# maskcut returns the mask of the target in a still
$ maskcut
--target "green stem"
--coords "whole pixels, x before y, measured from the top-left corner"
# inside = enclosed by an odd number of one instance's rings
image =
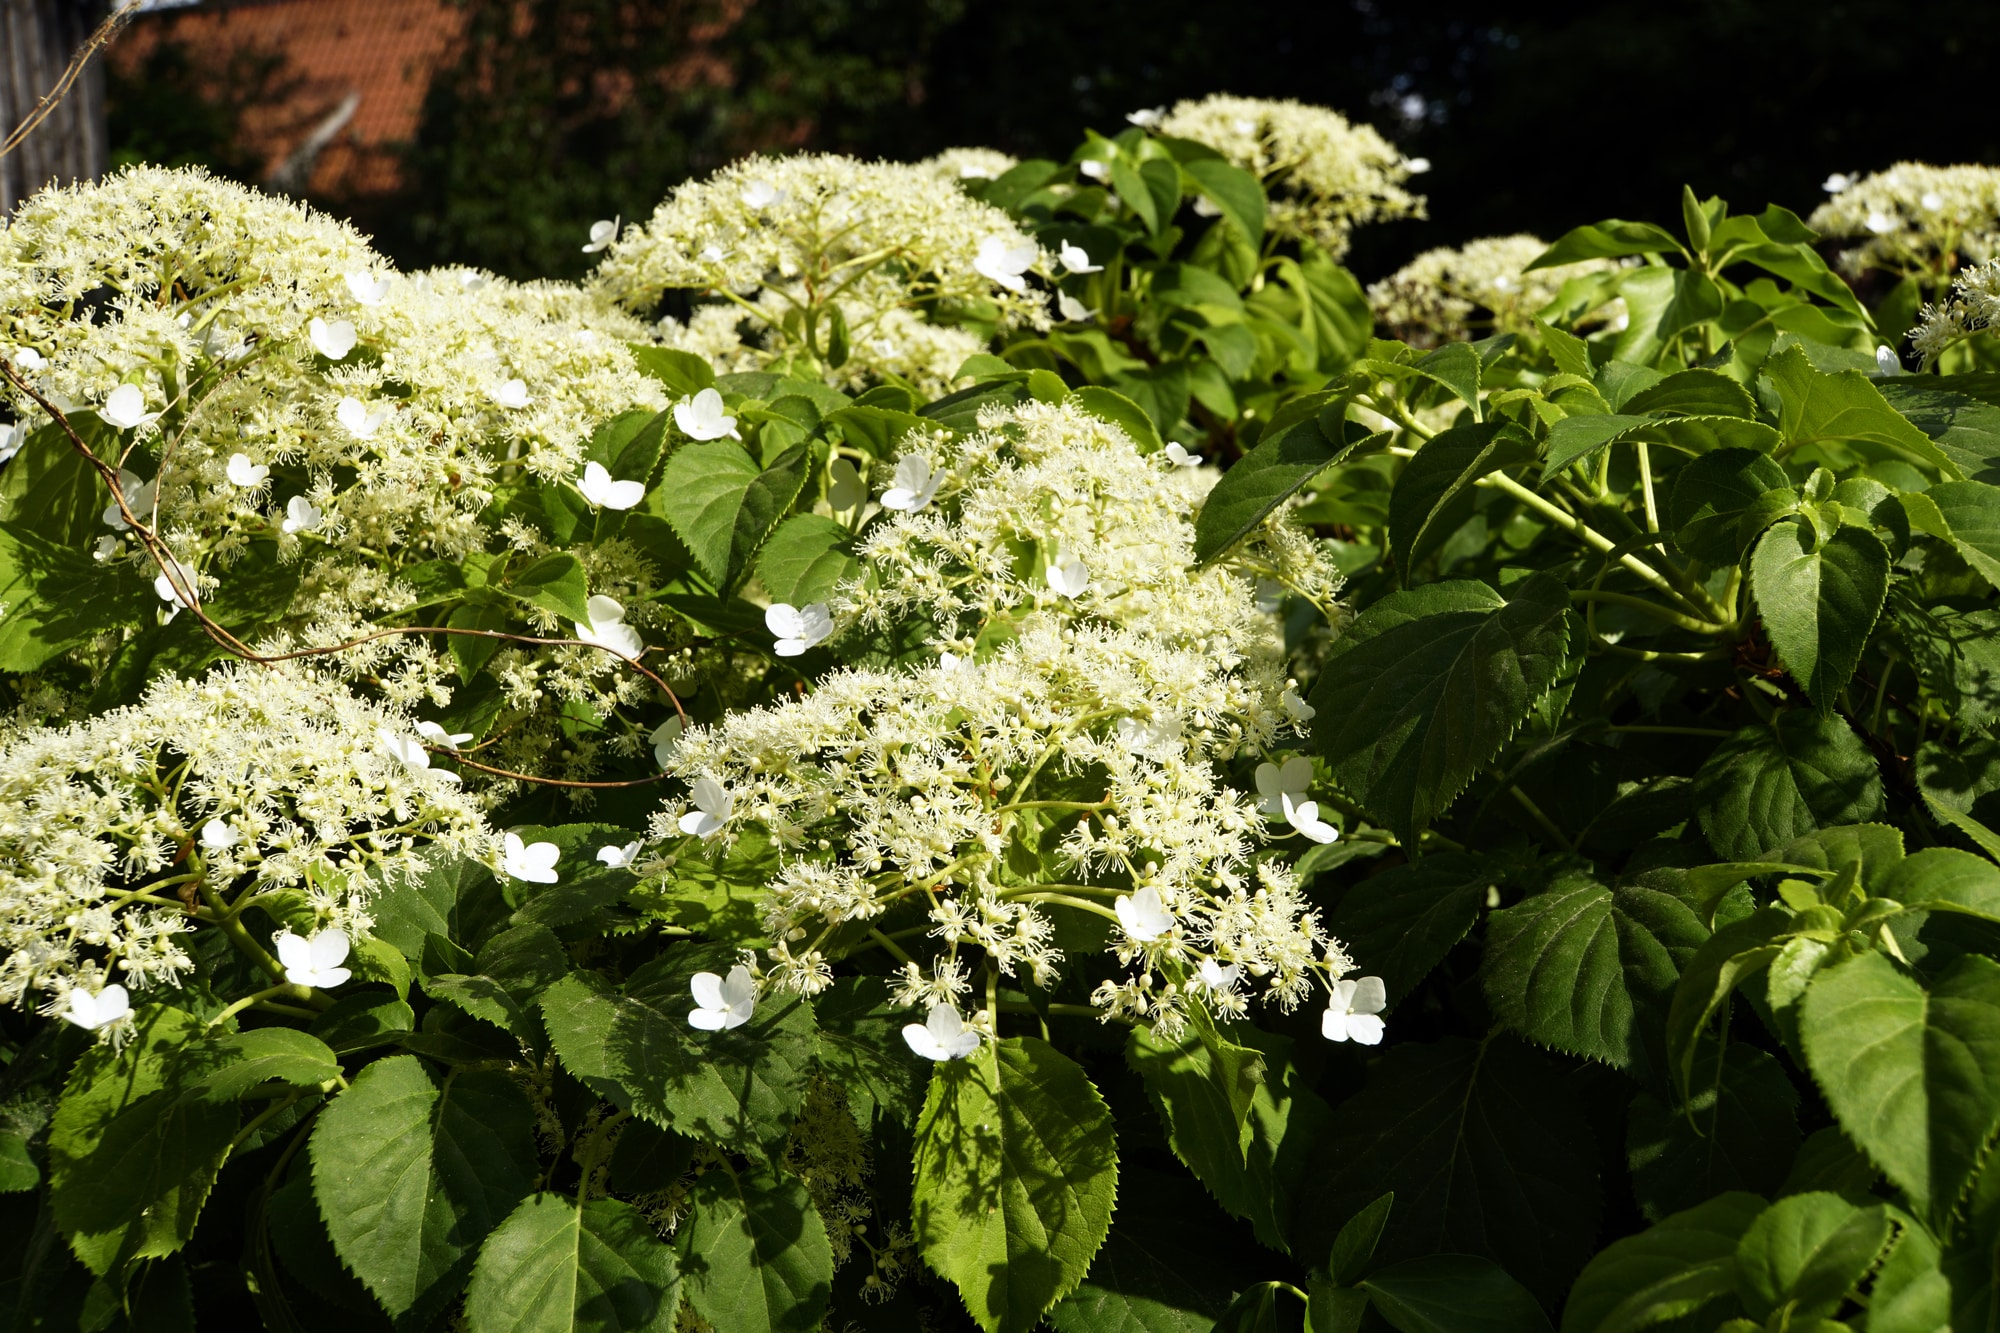
[[[1552,820],[1541,810],[1539,806],[1516,785],[1509,783],[1508,790],[1515,800],[1565,852],[1575,854],[1575,847],[1562,833]]]
[[[1570,599],[1575,603],[1604,602],[1643,612],[1675,627],[1706,636],[1720,636],[1728,633],[1728,626],[1695,618],[1659,605],[1653,602],[1624,594],[1594,589],[1577,589],[1570,592]]]

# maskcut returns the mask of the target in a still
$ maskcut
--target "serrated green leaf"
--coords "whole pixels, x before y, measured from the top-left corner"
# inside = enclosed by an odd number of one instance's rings
[[[739,512],[743,509],[745,496],[761,471],[740,445],[726,439],[688,444],[669,457],[657,491],[664,506],[664,516],[678,538],[687,546],[705,575],[720,588],[726,582]]]
[[[1543,472],[1545,479],[1573,464],[1591,457],[1600,450],[1650,424],[1652,419],[1641,415],[1607,414],[1586,414],[1566,417],[1550,426]]]
[[[1893,409],[1872,380],[1853,370],[1827,375],[1814,368],[1803,349],[1794,346],[1769,358],[1764,369],[1780,400],[1779,429],[1787,448],[1825,441],[1839,441],[1872,445],[1936,470],[1948,481],[1964,478],[1956,462],[1936,446],[1927,435]]]
[[[1737,381],[1714,370],[1697,368],[1674,373],[1656,384],[1635,394],[1622,405],[1620,411],[1635,414],[1668,414],[1685,417],[1751,418],[1755,412],[1755,403],[1749,392]]]
[[[573,622],[589,624],[588,591],[582,562],[568,552],[556,552],[542,558],[511,576],[506,590],[517,598],[556,613]]]
[[[1693,1096],[1683,1108],[1643,1091],[1634,1101],[1628,1121],[1626,1159],[1642,1213],[1655,1221],[1721,1193],[1736,1190],[1771,1196],[1784,1184],[1801,1139],[1797,1118],[1799,1097],[1783,1067],[1771,1055],[1744,1042],[1732,1042],[1722,1049],[1719,1067],[1709,1062],[1700,1070]]]
[[[757,558],[757,575],[774,601],[803,606],[826,599],[844,581],[860,572],[853,534],[835,520],[819,514],[797,514],[779,524]]]
[[[1126,1061],[1142,1077],[1167,1128],[1169,1142],[1177,1157],[1227,1206],[1244,1172],[1246,1147],[1246,1123],[1258,1085],[1264,1080],[1264,1062],[1260,1053],[1227,1040],[1204,1010],[1193,1010],[1179,1038],[1169,1041],[1143,1028],[1134,1028],[1126,1043]]]
[[[672,1333],[678,1308],[680,1276],[674,1256],[638,1209],[615,1199],[593,1199],[581,1204],[563,1195],[544,1193],[528,1197],[487,1237],[480,1249],[466,1295],[465,1318],[469,1333]]]
[[[1406,584],[1418,565],[1446,541],[1466,515],[1460,500],[1470,502],[1470,487],[1487,475],[1531,460],[1536,450],[1533,441],[1504,422],[1458,426],[1439,433],[1406,462],[1390,496],[1389,544]]]
[[[715,384],[716,376],[713,367],[703,358],[685,351],[642,344],[629,346],[634,362],[640,370],[665,384],[670,391],[683,397],[691,396]]]
[[[1149,455],[1164,449],[1164,442],[1152,418],[1140,405],[1124,395],[1102,386],[1091,385],[1075,390],[1069,397],[1076,406],[1121,428],[1132,440],[1142,455]]]
[[[1257,247],[1262,247],[1267,207],[1263,186],[1254,175],[1220,158],[1198,158],[1181,164],[1181,168],[1207,198]]]
[[[879,1116],[904,1127],[913,1125],[926,1095],[929,1071],[913,1056],[901,1030],[913,1020],[912,1011],[891,1004],[886,981],[871,977],[848,977],[837,980],[814,1001],[819,1032],[818,1067],[822,1074],[838,1083],[846,1094],[849,1107],[865,1129]]]
[[[423,1319],[436,1312],[462,1288],[480,1243],[530,1191],[537,1169],[533,1109],[517,1084],[503,1072],[458,1073],[442,1084],[415,1056],[398,1055],[370,1064],[321,1114],[310,1139],[313,1189],[335,1251],[393,1317]]]
[[[1356,1212],[1339,1230],[1332,1245],[1326,1267],[1327,1275],[1340,1286],[1352,1286],[1362,1279],[1371,1263],[1393,1210],[1394,1193],[1384,1194]]]
[[[1680,242],[1670,233],[1651,223],[1609,219],[1601,222],[1577,227],[1566,233],[1527,266],[1527,270],[1570,264],[1584,259],[1618,257],[1637,254],[1680,252]]]
[[[1738,534],[1741,517],[1767,493],[1790,486],[1790,479],[1776,460],[1752,449],[1728,448],[1705,454],[1685,466],[1677,473],[1666,516],[1675,544],[1690,555],[1713,566],[1734,565],[1745,545]]]
[[[1650,1066],[1637,1019],[1649,1010],[1658,1020],[1679,976],[1679,962],[1705,942],[1709,933],[1688,905],[1669,894],[1642,887],[1607,888],[1586,871],[1562,875],[1545,889],[1490,915],[1481,976],[1488,1002],[1498,1019],[1535,1043],[1623,1068]]]
[[[974,1320],[987,1333],[1027,1333],[1050,1307],[1081,1283],[1108,1232],[1117,1188],[1116,1138],[1109,1108],[1080,1068],[1045,1042],[1018,1036],[983,1045],[971,1058],[938,1064],[918,1125],[912,1201],[913,1229],[929,1266],[956,1286]]]
[[[1719,744],[1696,775],[1694,796],[1697,818],[1705,836],[1720,855],[1739,861],[1753,861],[1820,827],[1865,822],[1878,818],[1884,808],[1884,794],[1876,758],[1843,720],[1806,710],[1784,710],[1769,725],[1744,728]]]
[[[2000,404],[1956,391],[1953,386],[1973,377],[1939,377],[1913,375],[1876,381],[1876,389],[1893,408],[1932,441],[1936,448],[1954,463],[1964,478],[2000,484]]]
[[[1482,415],[1479,391],[1484,368],[1478,351],[1471,343],[1447,343],[1410,364],[1409,370],[1442,386],[1471,409],[1474,421],[1478,423]]]
[[[1493,758],[1554,684],[1567,657],[1570,603],[1566,588],[1550,576],[1538,574],[1515,583],[1504,598],[1484,585],[1461,582],[1431,585],[1391,595],[1362,613],[1336,642],[1311,696],[1320,716],[1313,737],[1336,783],[1406,842],[1436,818]]]
[[[698,1180],[690,1195],[690,1214],[676,1239],[688,1302],[714,1327],[739,1333],[812,1333],[819,1328],[830,1297],[834,1263],[824,1224],[804,1186],[796,1178],[722,1167],[711,1169]]]
[[[735,1151],[776,1150],[803,1102],[812,1073],[817,1037],[812,1008],[796,996],[770,995],[761,999],[750,1023],[718,1033],[694,1029],[686,1019],[694,1007],[690,981],[699,970],[726,974],[736,962],[735,952],[723,946],[680,946],[636,970],[619,993],[600,992],[573,975],[542,993],[540,1004],[550,1038],[565,1067],[600,1095],[657,1124]]]
[[[1328,926],[1369,973],[1381,977],[1392,1005],[1419,984],[1478,921],[1496,877],[1483,863],[1464,854],[1436,853],[1370,877],[1345,894],[1332,913]]]
[[[1925,987],[1879,953],[1866,953],[1821,972],[1806,994],[1799,1022],[1807,1063],[1841,1126],[1907,1196],[1914,1211],[1941,1226],[1963,1193],[2000,1122],[2000,963],[1973,954],[1958,957]]]
[[[1977,480],[1944,483],[1931,487],[1920,496],[1904,497],[1906,502],[1923,502],[1934,508],[1947,526],[1946,534],[1968,563],[1996,587],[2000,587],[2000,488]]]
[[[1049,1311],[1048,1321],[1058,1333],[1209,1333],[1230,1302],[1228,1272],[1216,1262],[1210,1238],[1226,1224],[1213,1205],[1188,1179],[1127,1166],[1121,1172],[1118,1209],[1110,1232],[1082,1284]]]
[[[1368,1293],[1375,1311],[1401,1333],[1551,1333],[1552,1325],[1533,1296],[1503,1269],[1488,1259],[1464,1255],[1441,1254],[1408,1260],[1370,1274],[1359,1286]]]
[[[812,467],[812,454],[805,445],[794,446],[778,456],[746,487],[733,522],[723,590],[734,589],[747,574],[760,549],[802,491]]]
[[[1356,423],[1339,420],[1333,423],[1343,436],[1337,444],[1322,433],[1321,422],[1309,417],[1267,434],[1252,450],[1228,469],[1206,498],[1196,520],[1196,561],[1208,562],[1240,541],[1289,497],[1305,487],[1316,476],[1357,449],[1388,437],[1383,433],[1372,433]]]
[[[108,567],[93,560],[88,552],[61,547],[16,522],[0,524],[0,672],[33,672],[64,651],[97,634],[127,626],[140,627],[160,603],[149,583],[123,564]]]
[[[1305,1256],[1329,1252],[1337,1229],[1362,1208],[1392,1190],[1396,1199],[1376,1257],[1384,1265],[1441,1252],[1483,1255],[1496,1261],[1546,1303],[1554,1303],[1595,1246],[1600,1201],[1595,1164],[1590,1151],[1591,1132],[1577,1103],[1564,1091],[1548,1058],[1504,1034],[1478,1042],[1453,1037],[1432,1044],[1396,1043],[1372,1064],[1363,1090],[1343,1102],[1319,1138],[1312,1167],[1301,1185],[1301,1205],[1294,1250]]]
[[[1893,1233],[1890,1220],[1883,1206],[1860,1207],[1832,1193],[1810,1192],[1781,1199],[1764,1212],[1750,1227],[1737,1247],[1738,1294],[1751,1318],[1764,1319],[1783,1306],[1793,1322],[1831,1317],[1872,1268]]]
[[[1935,847],[1921,850],[1896,865],[1876,886],[1880,896],[1895,900],[1911,910],[1953,911],[2000,923],[2000,869],[1990,860],[1953,848]]]
[[[1823,713],[1829,712],[1854,672],[1886,598],[1890,566],[1889,552],[1871,531],[1843,526],[1829,539],[1815,543],[1811,526],[1798,520],[1773,524],[1758,542],[1751,559],[1751,582],[1764,623],[1781,660]]]
[[[1615,1241],[1592,1260],[1576,1281],[1563,1310],[1561,1333],[1634,1333],[1701,1311],[1705,1327],[1713,1327],[1736,1311],[1736,1250],[1741,1239],[1766,1206],[1759,1196],[1732,1191],[1666,1218],[1645,1232]]]

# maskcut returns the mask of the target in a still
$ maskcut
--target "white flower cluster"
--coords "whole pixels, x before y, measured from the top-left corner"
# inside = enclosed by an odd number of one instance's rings
[[[1614,260],[1590,260],[1526,272],[1525,267],[1548,248],[1546,242],[1530,234],[1475,239],[1461,247],[1430,249],[1368,288],[1368,300],[1378,322],[1389,334],[1413,345],[1429,347],[1493,333],[1526,331],[1534,314],[1555,299],[1569,278],[1618,267]]]
[[[664,342],[715,359],[719,369],[761,368],[803,357],[825,363],[832,350],[834,309],[847,325],[848,358],[831,376],[850,385],[896,375],[931,393],[946,387],[965,356],[984,348],[992,329],[1017,324],[1046,327],[1045,301],[1023,280],[1028,272],[1052,272],[1050,262],[1003,211],[973,200],[928,165],[869,162],[833,155],[747,158],[675,191],[646,224],[613,243],[595,277],[596,289],[635,310],[650,310],[667,289],[693,290],[725,304],[697,309],[690,322],[662,325]]]
[[[1825,183],[1832,196],[1811,214],[1807,224],[1829,238],[1848,242],[1838,261],[1851,276],[1872,269],[1907,275],[1929,274],[1940,288],[1945,275],[1958,266],[2000,257],[2000,168],[1968,165],[1943,167],[1905,161],[1863,178],[1835,175]]]
[[[1425,200],[1404,188],[1409,176],[1428,168],[1420,159],[1407,159],[1372,126],[1352,123],[1333,110],[1290,100],[1272,100],[1217,94],[1195,101],[1182,101],[1150,125],[1161,134],[1200,142],[1263,180],[1268,194],[1270,224],[1279,234],[1311,238],[1337,260],[1345,254],[1353,228],[1373,222],[1424,215]]]
[[[1000,150],[981,147],[955,147],[943,151],[916,164],[941,179],[953,182],[997,179],[1018,164],[1019,159]]]
[[[1909,331],[1908,337],[1924,368],[1928,370],[1954,345],[1978,333],[1991,331],[2000,317],[2000,258],[1965,269],[1959,273],[1949,297],[1940,304],[1925,304],[1918,325]]]
[[[1139,453],[1120,429],[1072,407],[1030,403],[987,414],[974,435],[915,440],[925,465],[897,470],[907,507],[887,510],[861,544],[866,574],[837,601],[847,627],[927,614],[938,627],[939,657],[927,666],[836,670],[798,699],[735,714],[681,735],[667,768],[694,785],[694,808],[671,806],[655,817],[648,837],[687,857],[747,836],[771,841],[785,858],[762,905],[771,947],[765,984],[813,993],[829,982],[832,958],[873,941],[904,962],[898,1000],[918,1010],[955,1005],[981,956],[1000,973],[1052,984],[1063,961],[1056,913],[1111,929],[1110,947],[1129,973],[1092,997],[1102,1012],[1175,1031],[1195,1001],[1227,1015],[1245,1012],[1254,984],[1287,1009],[1349,968],[1282,861],[1256,858],[1261,843],[1297,829],[1322,842],[1336,833],[1305,800],[1268,816],[1228,782],[1223,766],[1268,752],[1312,714],[1291,689],[1275,618],[1257,608],[1256,579],[1278,571],[1300,592],[1329,602],[1339,579],[1305,538],[1274,519],[1243,565],[1195,567],[1192,517],[1214,477]],[[962,1028],[940,1016],[918,1050],[969,1050]],[[748,999],[748,973],[702,1002],[717,1014]]]
[[[237,664],[197,682],[168,678],[154,685],[140,703],[61,728],[17,728],[0,743],[0,1002],[18,1005],[42,995],[48,1013],[63,1011],[74,988],[99,994],[112,978],[137,990],[179,983],[195,965],[185,939],[195,928],[236,928],[246,906],[274,895],[342,933],[366,930],[369,896],[379,884],[422,871],[427,846],[492,862],[496,843],[476,807],[446,772],[431,769],[399,716],[357,699],[312,673]]]

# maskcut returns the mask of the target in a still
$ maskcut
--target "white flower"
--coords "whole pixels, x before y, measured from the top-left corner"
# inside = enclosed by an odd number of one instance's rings
[[[1199,454],[1190,454],[1180,442],[1169,442],[1163,450],[1166,456],[1176,467],[1191,468],[1198,466],[1202,461],[1203,456]]]
[[[302,938],[286,930],[272,937],[288,982],[310,988],[329,989],[341,985],[351,977],[351,971],[341,965],[349,955],[351,943],[346,933],[336,928],[316,932],[311,938]]]
[[[641,502],[645,494],[644,482],[627,480],[614,480],[604,466],[596,462],[588,462],[585,468],[584,476],[579,488],[583,494],[593,505],[612,510],[629,510]]]
[[[711,386],[677,403],[674,408],[675,423],[681,431],[692,439],[705,441],[728,437],[740,440],[735,417],[727,414],[721,393]]]
[[[1122,746],[1129,751],[1141,754],[1159,755],[1177,748],[1181,741],[1183,729],[1179,718],[1169,715],[1146,721],[1128,717],[1118,719],[1114,726],[1114,732]]]
[[[1405,170],[1412,175],[1428,173],[1432,168],[1432,163],[1428,158],[1419,156],[1406,159],[1404,164]]]
[[[518,834],[510,831],[504,835],[503,846],[502,871],[508,878],[537,883],[557,883],[559,878],[555,868],[561,852],[556,843],[545,841],[524,845]]]
[[[24,443],[28,433],[26,427],[18,422],[9,424],[0,424],[0,464],[9,461],[17,454]]]
[[[87,1030],[96,1031],[127,1017],[131,1013],[128,992],[122,985],[109,984],[94,994],[79,987],[71,988],[61,1017],[73,1024]]]
[[[856,507],[867,498],[867,489],[854,465],[845,458],[835,458],[830,465],[830,483],[828,493],[828,505],[837,513]]]
[[[1303,723],[1310,722],[1316,714],[1316,709],[1297,694],[1295,689],[1288,687],[1281,697],[1281,704],[1294,723]]]
[[[1163,106],[1150,108],[1142,108],[1128,113],[1125,118],[1130,124],[1143,128],[1151,128],[1157,126],[1165,116],[1167,109]]]
[[[1920,205],[1927,211],[1935,212],[1942,209],[1944,202],[1943,197],[1935,191],[1929,191],[1922,194],[1919,199]]]
[[[1903,373],[1903,367],[1897,354],[1893,348],[1885,344],[1877,347],[1875,355],[1879,375],[1898,375]]]
[[[619,228],[620,219],[616,217],[610,220],[600,220],[593,223],[589,230],[589,241],[581,247],[582,253],[593,254],[604,250],[616,240]]]
[[[319,317],[314,317],[310,322],[308,328],[309,341],[314,349],[331,361],[340,361],[352,350],[356,342],[356,331],[351,321],[337,320],[330,323]]]
[[[37,372],[46,368],[47,361],[37,350],[27,347],[21,347],[16,349],[11,358],[14,365],[19,369],[26,372]]]
[[[745,205],[754,210],[763,210],[783,200],[787,193],[766,180],[759,179],[748,182],[741,191],[741,197]]]
[[[213,852],[218,852],[237,845],[240,841],[240,834],[224,820],[218,818],[207,821],[201,828],[200,839],[204,849]]]
[[[1094,315],[1094,310],[1066,292],[1058,291],[1056,295],[1058,311],[1062,319],[1067,322],[1078,323],[1088,322]]]
[[[445,770],[431,768],[430,756],[419,738],[392,733],[385,729],[378,729],[377,735],[384,748],[408,768],[450,783],[456,783],[462,780],[458,774]]]
[[[600,646],[629,659],[637,659],[645,649],[644,641],[633,628],[623,623],[624,608],[617,600],[601,595],[591,595],[586,604],[591,618],[588,623],[573,622],[576,638],[585,643]]]
[[[231,455],[226,466],[227,479],[235,486],[248,489],[260,486],[269,476],[269,466],[253,463],[247,455],[239,452]]]
[[[1075,555],[1064,555],[1048,564],[1045,570],[1045,577],[1049,587],[1058,594],[1066,598],[1077,598],[1086,589],[1089,579],[1088,570]]]
[[[419,737],[432,744],[456,751],[462,743],[472,739],[472,733],[449,733],[439,724],[429,721],[418,721],[415,725]]]
[[[1830,194],[1840,194],[1853,186],[1857,178],[1853,174],[1835,172],[1825,178],[1822,187],[1824,191]]]
[[[355,270],[345,273],[345,281],[354,299],[363,306],[372,307],[381,304],[390,290],[391,279],[387,277],[377,280],[366,270]]]
[[[663,769],[669,767],[677,753],[684,724],[678,715],[668,719],[652,732],[650,737],[658,765]]]
[[[690,1026],[707,1031],[732,1029],[746,1024],[753,1016],[756,996],[755,987],[747,968],[739,964],[730,971],[726,980],[712,972],[698,972],[691,978],[690,989],[698,1007],[689,1014]]]
[[[830,637],[833,629],[829,606],[821,601],[798,609],[786,603],[775,603],[766,610],[766,626],[776,639],[774,650],[778,656],[792,657],[800,655]]]
[[[120,548],[120,543],[117,537],[110,535],[106,535],[99,538],[93,550],[93,559],[99,562],[109,559],[116,554]]]
[[[903,1028],[903,1036],[913,1052],[922,1057],[938,1062],[963,1058],[977,1050],[981,1043],[981,1036],[977,1029],[966,1026],[955,1007],[947,1004],[935,1004],[930,1007],[926,1023],[910,1023]]]
[[[167,566],[154,580],[154,588],[159,598],[173,607],[172,615],[190,604],[189,598],[198,599],[195,573],[170,554],[162,554]]]
[[[970,672],[974,670],[976,665],[973,659],[969,657],[962,658],[958,655],[947,650],[940,653],[940,665],[944,670],[954,672]]]
[[[635,840],[621,847],[608,845],[600,849],[597,854],[597,859],[610,868],[629,868],[636,859],[642,843]]]
[[[723,828],[733,812],[734,796],[729,790],[711,778],[705,777],[696,780],[692,789],[692,801],[696,809],[680,816],[679,826],[684,834],[704,838],[712,837]]]
[[[1259,796],[1257,808],[1268,816],[1278,816],[1284,813],[1283,798],[1290,797],[1294,802],[1302,801],[1313,776],[1310,759],[1300,756],[1289,760],[1282,766],[1267,762],[1259,765],[1254,774]]]
[[[1032,243],[1010,247],[1005,237],[994,235],[985,237],[980,243],[973,265],[976,272],[1004,288],[1018,293],[1027,290],[1022,275],[1033,266],[1039,255],[1038,248]]]
[[[1065,240],[1060,246],[1058,255],[1059,261],[1070,274],[1088,274],[1102,271],[1102,265],[1092,263],[1086,249]]]
[[[1295,802],[1289,793],[1281,793],[1281,804],[1286,821],[1297,831],[1316,843],[1329,845],[1340,837],[1338,829],[1318,817],[1316,801]]]
[[[520,378],[511,378],[502,382],[491,394],[492,401],[502,408],[517,409],[526,407],[529,403],[530,399],[525,381]]]
[[[1865,217],[1864,224],[1869,231],[1878,235],[1885,234],[1896,230],[1899,224],[1897,219],[1892,215],[1877,211],[1872,211]]]
[[[710,264],[718,264],[727,257],[730,252],[715,244],[710,244],[702,248],[697,257],[700,261]]]
[[[934,472],[929,459],[920,454],[909,454],[900,459],[892,478],[892,486],[881,495],[880,502],[884,509],[912,512],[921,510],[931,503],[944,477],[942,472]]]
[[[342,426],[358,439],[370,439],[387,418],[390,410],[386,405],[371,413],[361,401],[350,396],[342,399],[336,407],[336,418]]]
[[[294,496],[287,503],[287,516],[281,523],[281,530],[287,534],[316,529],[324,519],[323,511],[304,496]]]
[[[1197,216],[1208,218],[1222,216],[1222,209],[1204,194],[1195,198],[1191,206]]]
[[[1379,1044],[1385,1032],[1385,1023],[1378,1015],[1386,1006],[1386,993],[1383,981],[1378,977],[1363,977],[1358,980],[1343,980],[1334,984],[1332,996],[1322,1022],[1323,1037],[1334,1042],[1352,1040],[1365,1045]]]
[[[1078,163],[1078,170],[1081,175],[1089,179],[1102,181],[1109,174],[1109,167],[1106,162],[1094,159],[1087,159]]]
[[[144,391],[137,385],[123,384],[111,392],[97,410],[101,418],[110,424],[121,429],[131,429],[157,421],[162,412],[145,412],[146,398]]]
[[[1203,959],[1192,983],[1212,992],[1221,992],[1231,990],[1236,986],[1241,974],[1241,967],[1237,964],[1219,965],[1214,959]]]
[[[1127,934],[1140,943],[1152,942],[1163,935],[1174,926],[1174,917],[1164,908],[1157,888],[1149,885],[1115,901],[1114,906],[1117,915]]]

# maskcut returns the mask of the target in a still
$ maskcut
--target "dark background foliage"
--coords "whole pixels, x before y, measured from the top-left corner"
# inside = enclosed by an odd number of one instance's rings
[[[1584,215],[1675,219],[1682,182],[1751,210],[1775,201],[1806,212],[1829,171],[1873,171],[1905,158],[1939,163],[2000,161],[2000,126],[1975,105],[1999,44],[1989,8],[1975,0],[1710,0],[1550,5],[1521,0],[1307,3],[1296,0],[1007,0],[660,0],[469,0],[469,39],[458,62],[435,81],[417,140],[408,147],[410,189],[389,201],[318,201],[353,213],[404,266],[470,261],[519,277],[581,273],[576,236],[595,217],[643,217],[675,183],[754,149],[812,148],[908,159],[954,145],[990,145],[1021,155],[1065,155],[1085,126],[1114,131],[1130,109],[1218,91],[1306,100],[1373,122],[1409,153],[1430,157],[1430,221],[1364,230],[1351,263],[1365,281],[1428,246],[1523,229],[1553,236]],[[190,95],[158,96],[171,62],[113,87],[115,146],[154,160],[203,161],[236,172],[229,133],[237,105],[189,106]]]

